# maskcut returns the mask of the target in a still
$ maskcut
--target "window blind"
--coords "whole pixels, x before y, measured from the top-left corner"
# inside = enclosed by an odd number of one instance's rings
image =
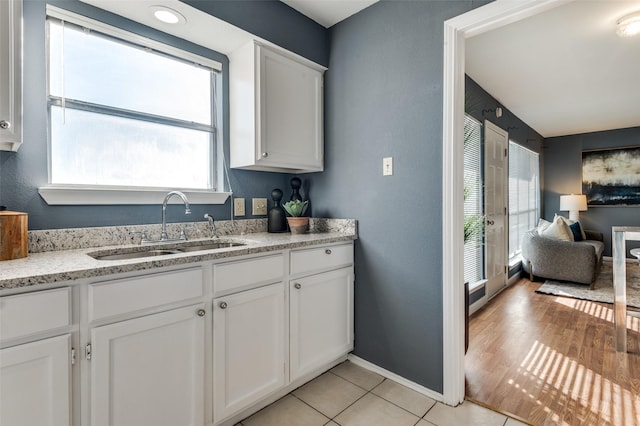
[[[476,221],[482,221],[483,207],[482,178],[482,124],[470,116],[465,114],[464,123],[464,212],[465,223]],[[482,232],[476,232],[464,243],[464,281],[472,284],[483,279],[483,241]]]
[[[525,232],[535,227],[540,216],[540,206],[539,155],[532,151],[510,140],[509,145],[509,263],[512,264],[520,260],[522,238]]]

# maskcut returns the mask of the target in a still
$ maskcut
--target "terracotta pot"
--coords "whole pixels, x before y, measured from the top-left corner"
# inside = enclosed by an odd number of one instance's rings
[[[292,234],[303,234],[307,232],[309,227],[309,217],[286,217]]]

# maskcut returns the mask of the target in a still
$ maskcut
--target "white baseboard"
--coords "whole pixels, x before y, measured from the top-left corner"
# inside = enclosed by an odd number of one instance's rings
[[[349,354],[347,359],[357,365],[366,369],[374,372],[383,376],[426,396],[436,401],[440,402],[444,401],[443,395],[430,389],[418,384],[367,361],[353,354]]]

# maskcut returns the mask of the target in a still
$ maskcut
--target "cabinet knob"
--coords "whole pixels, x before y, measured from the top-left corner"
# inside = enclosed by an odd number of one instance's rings
[[[329,249],[326,249],[325,252],[328,256],[329,255],[333,252]]]
[[[1,120],[0,123],[0,129],[4,129],[2,130],[9,129],[11,127],[11,123],[7,121],[3,120]]]
[[[222,309],[226,309],[228,305],[227,304],[227,303],[223,301],[224,302],[220,302],[219,305],[219,307]]]
[[[301,287],[302,287],[300,283],[295,283],[294,286],[296,289],[301,289]]]
[[[201,317],[205,316],[206,312],[204,309],[200,309],[198,310],[197,311],[197,315]]]
[[[269,154],[268,153],[268,152],[263,152],[262,155],[262,157],[266,158],[266,156],[267,158]]]

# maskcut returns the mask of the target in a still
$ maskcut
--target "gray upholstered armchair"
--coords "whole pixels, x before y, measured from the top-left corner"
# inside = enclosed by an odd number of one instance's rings
[[[525,272],[529,273],[532,280],[536,277],[587,284],[591,285],[595,280],[600,269],[604,247],[603,234],[599,232],[585,230],[586,240],[573,242],[559,240],[540,236],[535,228],[524,234],[522,245],[523,268]]]

